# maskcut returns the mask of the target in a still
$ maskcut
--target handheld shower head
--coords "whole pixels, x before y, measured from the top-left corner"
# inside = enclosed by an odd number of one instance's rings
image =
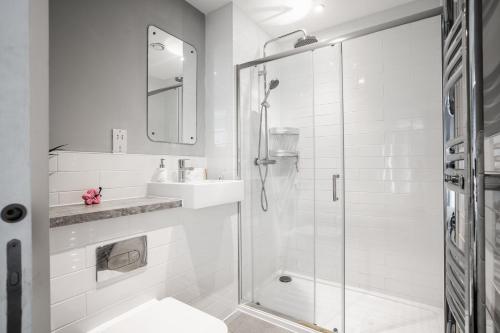
[[[272,81],[271,79],[269,86],[269,90],[275,89],[279,84],[279,80],[277,79],[273,79]]]
[[[278,79],[274,79],[269,82],[269,86],[265,94],[265,96],[263,102],[260,104],[264,107],[269,108],[270,106],[268,102],[267,101],[270,94],[271,90],[275,89],[279,84],[279,80]]]

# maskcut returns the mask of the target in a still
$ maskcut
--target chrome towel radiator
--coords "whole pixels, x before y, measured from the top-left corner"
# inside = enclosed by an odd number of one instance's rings
[[[484,229],[483,151],[483,131],[482,109],[477,98],[478,92],[476,83],[481,81],[478,77],[477,55],[475,51],[479,46],[475,26],[476,0],[445,0],[443,19],[443,118],[444,150],[444,196],[445,210],[444,214],[445,234],[445,305],[446,331],[452,333],[461,333],[485,332],[484,313],[484,274]]]

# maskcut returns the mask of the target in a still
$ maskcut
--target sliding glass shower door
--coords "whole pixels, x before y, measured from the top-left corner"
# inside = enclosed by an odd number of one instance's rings
[[[240,165],[241,176],[246,182],[246,199],[241,208],[241,296],[244,303],[287,317],[306,326],[319,326],[332,331],[342,328],[343,316],[344,247],[343,190],[343,125],[341,107],[341,81],[340,46],[330,46],[284,57],[273,61],[239,69]]]
[[[288,51],[268,62],[256,61],[238,67],[239,129],[239,167],[246,186],[245,200],[241,206],[241,299],[243,303],[322,330],[352,333],[385,332],[443,332],[443,292],[442,157],[440,17],[436,16],[349,39],[337,45],[318,44],[316,49],[301,52]]]
[[[341,45],[337,45],[317,49],[313,52],[314,70],[314,146],[314,166],[315,196],[314,205],[315,217],[314,221],[315,225],[315,323],[319,326],[335,332],[335,329],[343,333],[345,284],[344,245],[344,208],[345,204],[344,177],[344,124],[342,108],[342,76]]]

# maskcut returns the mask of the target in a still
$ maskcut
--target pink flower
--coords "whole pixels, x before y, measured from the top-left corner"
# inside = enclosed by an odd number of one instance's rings
[[[87,205],[98,204],[101,202],[101,193],[102,189],[100,186],[99,189],[90,189],[86,191],[85,192],[82,196],[82,200],[83,199],[85,204]]]

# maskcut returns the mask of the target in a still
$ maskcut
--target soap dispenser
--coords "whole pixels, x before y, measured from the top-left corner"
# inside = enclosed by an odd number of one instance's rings
[[[168,181],[168,176],[167,171],[164,164],[164,158],[162,158],[160,162],[160,166],[159,167],[155,172],[152,178],[153,183],[154,182],[158,182],[163,183]]]

